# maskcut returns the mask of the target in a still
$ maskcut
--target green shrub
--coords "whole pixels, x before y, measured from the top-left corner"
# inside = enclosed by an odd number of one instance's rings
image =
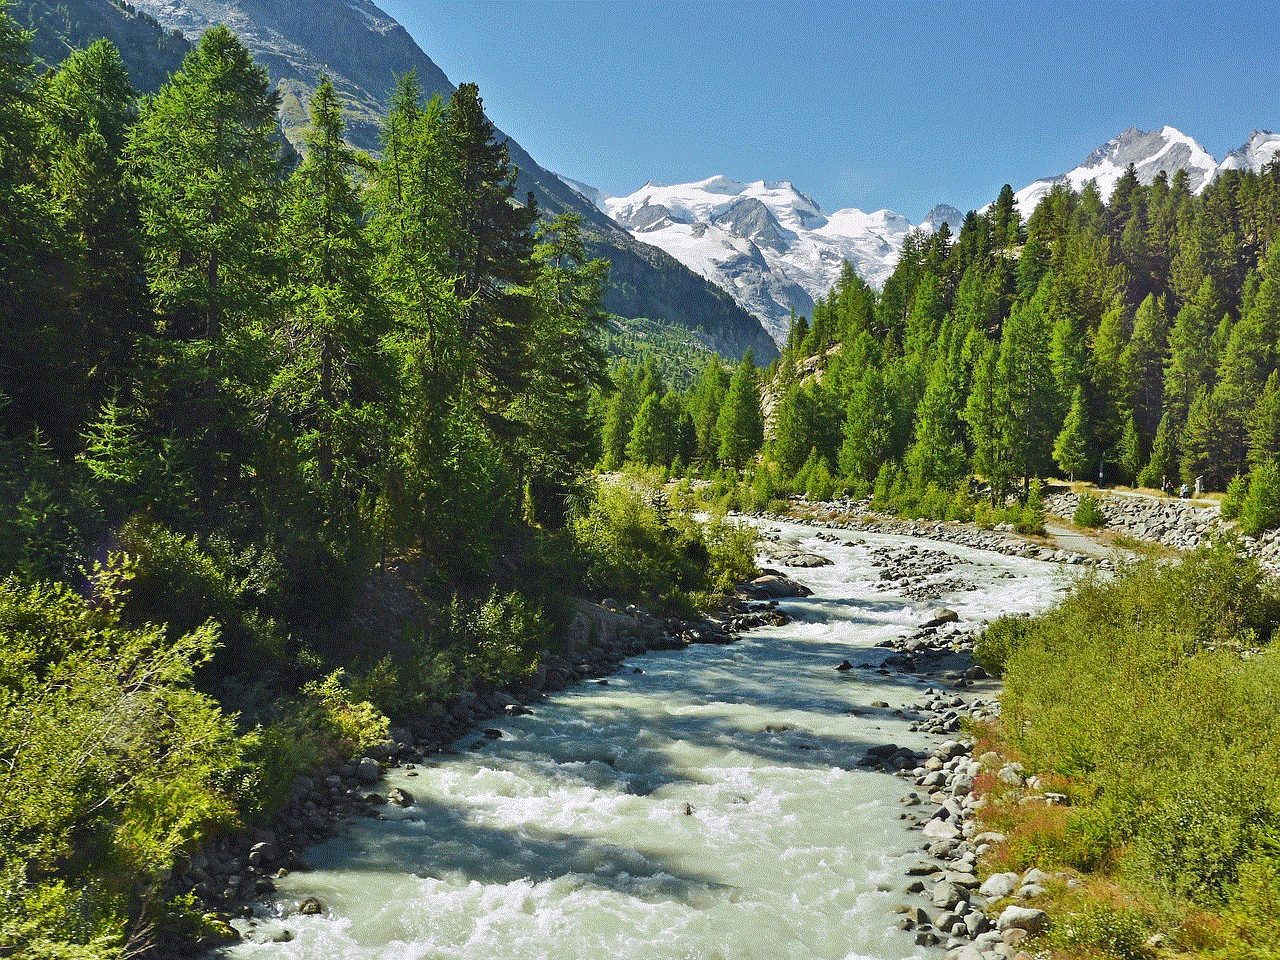
[[[1022,534],[1043,536],[1045,534],[1043,494],[1043,484],[1038,480],[1033,480],[1030,484],[1026,502],[1018,509],[1013,521],[1015,529]]]
[[[1233,520],[1238,518],[1249,488],[1248,476],[1242,473],[1232,478],[1221,500],[1220,512],[1223,519],[1228,520]]]
[[[701,524],[666,508],[657,492],[615,484],[602,486],[588,513],[573,520],[569,528],[580,559],[583,586],[598,597],[610,596],[646,606],[657,613],[693,614],[693,597],[706,602],[752,561],[747,551],[753,541],[745,531],[732,536],[723,531],[707,533]]]
[[[1245,533],[1255,536],[1263,532],[1280,526],[1280,466],[1269,462],[1260,465],[1254,470],[1249,480],[1248,491],[1240,507],[1239,517],[1241,528]]]
[[[1101,507],[1099,500],[1086,492],[1081,497],[1071,519],[1079,526],[1090,528],[1099,528],[1107,524],[1107,518]]]
[[[1280,613],[1276,590],[1254,561],[1239,556],[1230,542],[1219,542],[1170,565],[1149,560],[1133,563],[1108,580],[1094,574],[1083,577],[1059,606],[1022,624],[997,622],[980,643],[979,654],[1003,670],[1002,720],[1005,731],[1031,770],[1071,780],[1074,818],[1092,824],[1070,851],[1075,860],[1103,864],[1118,860],[1122,874],[1133,879],[1149,897],[1183,899],[1212,907],[1231,899],[1245,863],[1276,846],[1273,839],[1280,831],[1280,803],[1269,772],[1280,762],[1280,649],[1266,647],[1244,658],[1240,652],[1270,638]]]
[[[1034,624],[1032,619],[1024,615],[1010,614],[998,618],[987,627],[978,639],[975,648],[975,658],[988,672],[997,677],[1002,675],[1008,659],[1027,637]]]
[[[1078,912],[1072,912],[1054,925],[1047,938],[1049,945],[1078,957],[1081,948],[1118,960],[1146,960],[1154,955],[1147,943],[1152,931],[1152,923],[1149,917],[1137,910],[1118,907],[1108,904],[1096,904]]]
[[[5,641],[0,664],[0,753],[6,765],[0,800],[0,940],[20,955],[110,955],[125,933],[125,921],[155,895],[177,853],[213,829],[235,819],[234,797],[248,767],[231,719],[191,686],[194,669],[210,658],[217,643],[217,627],[207,623],[180,635],[158,626],[129,627],[120,619],[134,565],[118,556],[91,575],[92,596],[86,600],[63,585],[23,585],[12,579],[0,584],[0,635]]]

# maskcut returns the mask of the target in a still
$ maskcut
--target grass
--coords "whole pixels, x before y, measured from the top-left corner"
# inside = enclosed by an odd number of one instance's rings
[[[987,857],[986,870],[1038,868],[1074,878],[1037,901],[1055,920],[1043,946],[1058,956],[1130,959],[1154,955],[1149,940],[1156,933],[1192,957],[1221,959],[1276,955],[1280,930],[1280,795],[1273,773],[1280,760],[1280,650],[1268,645],[1280,614],[1280,595],[1252,561],[1237,556],[1228,544],[1216,544],[1169,564],[1150,559],[1132,562],[1111,580],[1085,576],[1059,606],[1039,617],[996,620],[978,649],[1004,676],[1002,725],[980,729],[977,753],[992,749],[1042,778],[1042,790],[1065,794],[1068,804],[1052,806],[984,773],[978,784],[989,800],[980,814],[984,826],[1007,836]]]

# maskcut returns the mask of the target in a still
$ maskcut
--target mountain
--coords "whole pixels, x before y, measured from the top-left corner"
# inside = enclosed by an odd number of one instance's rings
[[[1280,135],[1267,131],[1258,131],[1254,130],[1245,144],[1231,151],[1218,167],[1218,172],[1229,170],[1251,170],[1257,173],[1266,165],[1280,157]]]
[[[155,91],[204,29],[221,22],[233,29],[270,73],[282,93],[281,124],[286,138],[299,147],[311,94],[323,74],[330,78],[342,99],[349,140],[356,146],[375,153],[387,95],[397,77],[413,69],[425,94],[448,98],[456,88],[399,23],[367,0],[113,0],[11,0],[10,11],[35,34],[35,51],[45,65],[54,66],[71,50],[105,36],[121,46],[131,76],[143,92]],[[762,363],[777,357],[777,347],[758,321],[725,292],[660,250],[637,241],[595,205],[541,166],[515,141],[506,137],[512,162],[518,168],[517,197],[532,194],[541,209],[551,215],[572,211],[581,214],[588,255],[611,260],[611,285],[605,296],[605,309],[627,321],[645,318],[685,329],[697,342],[726,356],[739,357],[749,348]]]
[[[134,86],[141,92],[154,93],[181,63],[191,46],[181,33],[165,29],[153,17],[126,4],[102,0],[75,0],[71,2],[56,3],[45,0],[9,0],[7,11],[21,26],[32,33],[32,53],[39,68],[55,66],[72,50],[85,47],[98,38],[108,38],[119,50]]]
[[[874,286],[880,286],[893,270],[902,242],[913,227],[906,218],[885,209],[868,214],[852,208],[826,214],[814,200],[786,181],[741,183],[719,175],[703,181],[670,186],[650,182],[628,196],[612,198],[580,183],[574,187],[638,238],[663,249],[684,264],[729,292],[740,305],[760,318],[776,342],[784,343],[792,314],[811,316],[815,299],[828,293],[847,260],[858,274]],[[923,226],[931,231],[947,220],[953,232],[959,230],[964,217],[954,207],[937,206]]]
[[[1087,157],[1081,164],[1065,174],[1039,180],[1015,192],[1015,199],[1024,217],[1028,216],[1042,198],[1057,184],[1066,184],[1078,191],[1090,180],[1095,180],[1105,201],[1131,162],[1140,181],[1148,185],[1162,169],[1171,176],[1176,170],[1187,170],[1191,191],[1198,194],[1225,170],[1252,170],[1257,172],[1280,153],[1280,137],[1267,131],[1255,131],[1244,145],[1234,150],[1220,163],[1192,138],[1168,125],[1149,133],[1132,127],[1108,141]]]

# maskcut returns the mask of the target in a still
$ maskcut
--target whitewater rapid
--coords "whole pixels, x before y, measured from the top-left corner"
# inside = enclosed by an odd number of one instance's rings
[[[309,850],[304,858],[316,869],[277,879],[278,892],[238,944],[217,954],[223,958],[556,960],[859,960],[936,956],[895,925],[894,906],[905,901],[903,871],[921,840],[899,820],[909,781],[857,766],[867,747],[889,742],[921,749],[932,742],[895,713],[935,680],[863,669],[888,653],[874,644],[915,630],[931,606],[946,605],[966,623],[1048,606],[1070,578],[1058,565],[900,537],[838,533],[841,543],[824,542],[808,527],[774,523],[767,528],[834,563],[791,573],[815,591],[811,598],[780,603],[794,622],[752,631],[730,646],[696,646],[637,657],[604,682],[586,682],[535,704],[533,715],[489,721],[504,737],[488,741],[477,731],[416,770],[391,770],[379,791],[398,786],[413,794],[413,806],[384,808],[386,820],[358,820],[344,836]],[[924,603],[884,592],[871,548],[913,543],[952,554],[956,564],[938,579],[964,579],[969,587]],[[304,917],[295,907],[306,896],[319,899],[324,912]],[[856,669],[833,669],[846,658]]]

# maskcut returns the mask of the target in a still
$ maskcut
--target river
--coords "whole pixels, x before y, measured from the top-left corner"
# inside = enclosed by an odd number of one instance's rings
[[[754,630],[729,646],[699,646],[635,658],[604,683],[586,682],[535,704],[533,715],[490,721],[504,733],[499,741],[468,735],[448,754],[412,770],[392,770],[379,790],[400,786],[416,800],[406,809],[387,806],[384,820],[360,820],[346,835],[307,851],[312,871],[289,874],[243,941],[219,954],[227,958],[382,958],[745,960],[938,957],[894,925],[893,907],[905,901],[903,868],[921,839],[899,820],[909,781],[857,766],[867,747],[888,742],[923,748],[932,742],[896,714],[934,680],[857,668],[885,658],[876,643],[914,630],[932,605],[948,605],[966,622],[1047,606],[1070,577],[1060,566],[901,537],[837,533],[841,544],[817,540],[811,527],[770,524],[785,539],[833,560],[831,566],[790,572],[814,590],[814,597],[780,604],[795,619],[789,625]],[[927,603],[883,591],[871,548],[914,544],[950,553],[955,563],[935,579],[966,584]],[[308,895],[324,904],[320,915],[300,916],[292,908]],[[847,658],[854,670],[833,669]]]

